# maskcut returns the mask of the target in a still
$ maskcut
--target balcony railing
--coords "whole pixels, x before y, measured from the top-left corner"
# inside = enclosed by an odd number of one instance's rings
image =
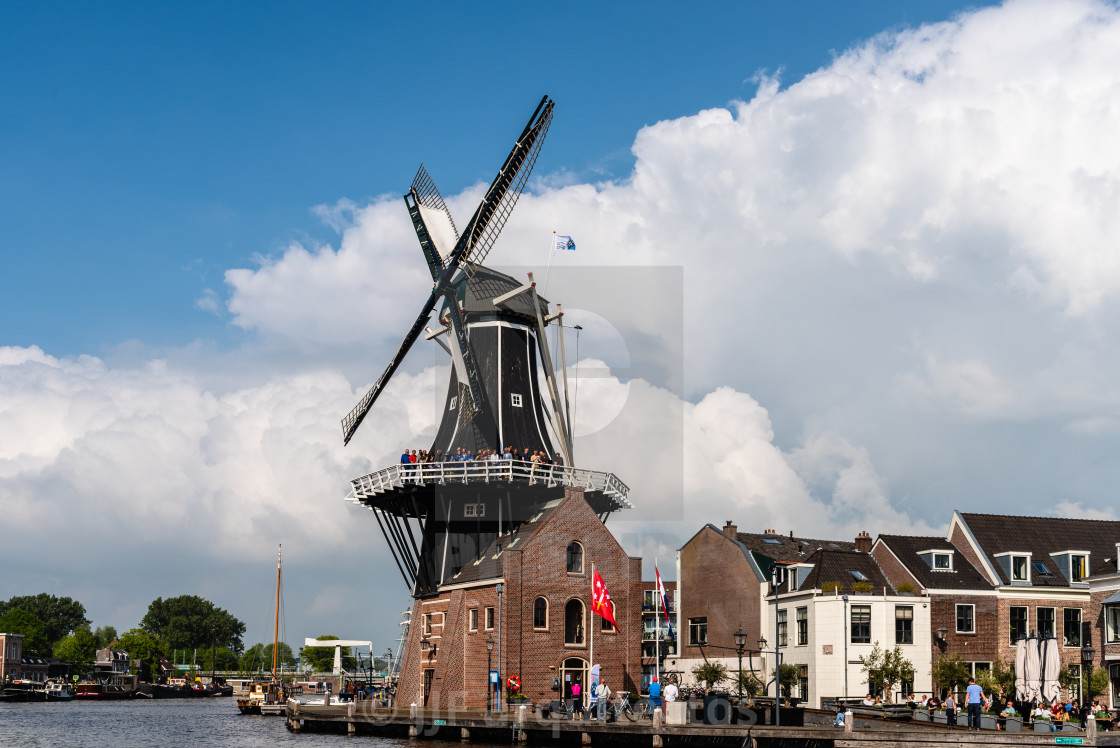
[[[645,613],[661,612],[661,606],[650,599],[643,600],[642,608],[642,612]],[[668,611],[671,613],[675,613],[677,609],[677,602],[671,598],[668,605]]]
[[[643,629],[642,636],[642,642],[665,641],[672,641],[668,634],[668,630],[663,628],[660,632],[650,629]]]
[[[361,500],[408,486],[512,482],[525,483],[529,485],[576,487],[589,491],[600,492],[622,507],[634,508],[627,498],[629,488],[612,473],[568,466],[546,465],[519,460],[473,460],[449,462],[400,464],[379,470],[351,481],[352,489],[345,499],[358,504]]]

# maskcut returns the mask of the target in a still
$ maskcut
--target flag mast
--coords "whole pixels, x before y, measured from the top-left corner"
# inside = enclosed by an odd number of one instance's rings
[[[594,587],[595,571],[595,566],[592,562],[592,573],[591,577],[592,589],[592,611],[588,618],[590,628],[589,635],[590,644],[589,653],[589,681],[590,679],[590,669],[594,667],[594,617],[596,602],[596,595]]]
[[[659,580],[655,584],[655,596],[658,600],[655,603],[655,679],[660,683],[660,620],[658,612],[658,608],[663,606],[661,600],[659,576],[655,557],[655,575]]]

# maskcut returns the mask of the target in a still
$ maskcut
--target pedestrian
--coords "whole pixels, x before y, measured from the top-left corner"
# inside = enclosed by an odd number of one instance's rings
[[[967,696],[968,724],[969,731],[975,729],[980,730],[980,714],[985,698],[982,690],[980,686],[976,684],[974,679],[970,677],[968,686],[966,689]]]
[[[649,696],[648,701],[649,709],[652,720],[652,715],[655,710],[661,707],[661,686],[656,676],[654,676],[649,686],[648,691]]]
[[[664,688],[663,695],[666,703],[676,702],[679,697],[679,690],[674,680],[670,679]]]
[[[944,701],[947,720],[947,729],[952,729],[956,726],[957,708],[955,700],[951,691],[950,691]]]
[[[602,669],[600,671],[600,680],[596,690],[598,713],[598,718],[601,723],[607,721],[607,710],[611,695],[611,690],[604,680]]]
[[[583,706],[580,683],[577,681],[572,684],[571,688],[573,715],[573,719],[578,719],[582,721],[583,713]]]

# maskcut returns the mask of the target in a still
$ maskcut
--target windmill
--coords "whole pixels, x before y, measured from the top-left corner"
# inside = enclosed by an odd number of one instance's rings
[[[463,231],[459,232],[444,200],[422,164],[404,199],[434,285],[420,312],[385,371],[342,422],[344,444],[349,442],[421,334],[439,344],[451,357],[452,369],[440,424],[430,451],[448,456],[462,448],[474,454],[510,446],[525,454],[537,451],[564,456],[559,465],[541,466],[522,461],[441,462],[410,466],[396,465],[354,480],[349,499],[373,509],[404,578],[416,596],[434,593],[440,583],[459,572],[468,561],[477,560],[490,543],[530,518],[568,486],[579,486],[604,521],[611,511],[629,505],[626,486],[610,473],[575,469],[566,386],[561,392],[546,337],[547,326],[558,323],[563,358],[562,311],[550,312],[548,302],[538,295],[531,273],[525,283],[483,265],[528,180],[552,120],[554,102],[545,95],[539,103]],[[436,329],[427,325],[438,306]]]

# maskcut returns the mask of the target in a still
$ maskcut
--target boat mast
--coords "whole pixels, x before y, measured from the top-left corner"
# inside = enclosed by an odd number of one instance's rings
[[[280,600],[281,568],[281,558],[282,544],[278,549],[276,596],[276,602],[274,628],[274,642],[272,668],[272,679],[276,680],[278,649],[278,628],[279,622]]]

